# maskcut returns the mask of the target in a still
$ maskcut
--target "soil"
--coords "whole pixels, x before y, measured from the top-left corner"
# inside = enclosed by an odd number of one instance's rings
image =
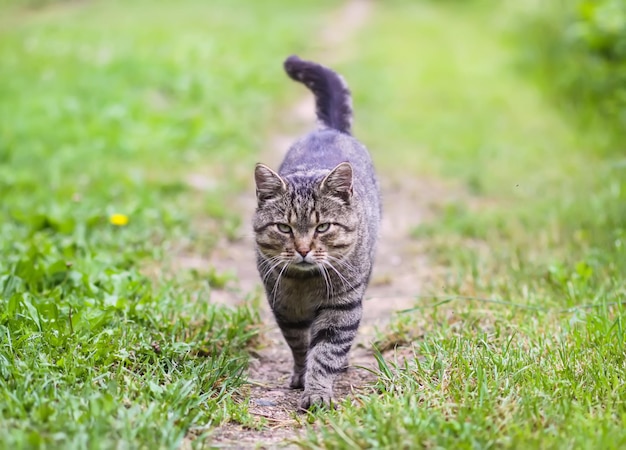
[[[396,179],[385,173],[380,173],[384,212],[377,256],[373,277],[365,299],[363,320],[356,343],[350,355],[351,365],[335,384],[335,397],[339,400],[353,397],[352,393],[370,389],[377,376],[368,370],[377,368],[371,345],[378,330],[383,330],[396,312],[412,307],[426,278],[427,264],[417,241],[410,237],[411,229],[427,217],[430,198],[425,198],[426,192],[433,193],[433,187],[429,183],[403,177]],[[278,329],[265,302],[260,313],[266,326],[260,337],[263,347],[251,354],[248,391],[242,394],[250,397],[249,412],[265,424],[260,430],[229,423],[217,429],[209,439],[213,448],[243,449],[250,448],[294,448],[292,442],[301,430],[301,423],[306,416],[297,413],[297,404],[301,391],[288,389],[292,361],[289,350]],[[238,285],[233,289],[212,292],[211,300],[226,304],[235,305],[252,292],[262,295],[260,282],[253,256],[253,235],[247,226],[238,240],[219,243],[209,259],[197,260],[188,256],[179,265],[190,267],[210,265],[220,271],[232,271],[237,273]],[[320,61],[329,66],[341,59],[346,49],[345,44],[368,19],[374,6],[370,0],[350,0],[332,14],[325,29],[320,32]],[[295,138],[315,125],[313,98],[307,90],[302,97],[296,101],[285,116],[288,121],[271,136],[267,147],[274,150],[260,155],[260,160],[272,167],[277,167],[284,153]],[[238,199],[235,205],[244,217],[252,217],[255,205],[252,185],[249,196]],[[197,179],[189,178],[189,185],[199,184]],[[187,440],[183,447],[190,446]]]

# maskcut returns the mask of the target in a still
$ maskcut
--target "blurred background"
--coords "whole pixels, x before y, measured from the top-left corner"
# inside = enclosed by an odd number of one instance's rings
[[[343,4],[332,0],[91,1],[0,0],[0,365],[0,425],[4,446],[76,445],[94,438],[111,445],[120,440],[149,448],[175,448],[192,427],[231,420],[247,423],[247,405],[234,393],[242,386],[247,352],[258,330],[260,293],[233,289],[242,272],[205,263],[217,246],[227,249],[249,234],[249,219],[236,205],[253,201],[252,168],[267,152],[277,131],[287,131],[292,102],[304,92],[284,75],[281,62],[291,53],[331,64],[349,80],[355,103],[355,134],[370,148],[385,186],[418,191],[414,207],[430,214],[416,215],[404,240],[417,243],[436,270],[414,288],[420,294],[512,298],[529,308],[573,308],[589,304],[606,306],[595,322],[611,352],[601,364],[618,369],[623,351],[620,307],[626,283],[626,9],[625,0],[389,0],[368,2],[372,12],[353,36],[333,49],[320,44],[320,30],[346,27],[333,12]],[[528,334],[553,331],[584,319],[545,314]],[[205,301],[218,291],[231,288],[243,304],[231,308]],[[407,319],[395,329],[407,343],[417,339],[413,332],[433,325]],[[528,327],[532,322],[511,314],[506,322]],[[617,423],[608,417],[604,431],[617,432]]]

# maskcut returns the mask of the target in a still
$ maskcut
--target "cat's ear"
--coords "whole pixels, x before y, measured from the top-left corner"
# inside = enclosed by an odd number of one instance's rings
[[[351,164],[347,162],[343,162],[336,166],[322,181],[320,187],[322,193],[328,195],[334,196],[339,198],[349,204],[353,193],[353,170]]]
[[[276,197],[280,196],[286,192],[287,186],[281,177],[267,166],[259,163],[255,168],[256,193],[259,204]]]

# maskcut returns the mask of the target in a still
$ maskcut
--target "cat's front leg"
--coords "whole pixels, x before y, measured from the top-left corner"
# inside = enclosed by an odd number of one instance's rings
[[[294,389],[300,389],[304,387],[306,366],[306,361],[309,344],[309,331],[312,321],[311,319],[289,320],[283,315],[275,313],[277,323],[284,337],[292,352],[294,363],[293,368],[293,372],[290,383],[290,387]]]
[[[358,330],[362,314],[361,299],[325,306],[321,308],[311,328],[311,339],[307,356],[305,380],[305,387],[300,402],[300,409],[308,409],[314,405],[329,406],[333,396],[333,384],[338,374],[346,370],[347,366],[347,356]]]

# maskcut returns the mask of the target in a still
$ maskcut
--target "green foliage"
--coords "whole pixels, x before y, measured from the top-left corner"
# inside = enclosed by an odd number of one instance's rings
[[[550,47],[511,38],[511,28],[520,26],[520,7],[537,14],[538,10],[520,2],[394,2],[380,9],[370,31],[360,39],[362,55],[345,69],[361,112],[356,131],[370,146],[378,165],[413,187],[418,195],[433,205],[428,219],[416,217],[413,237],[419,240],[435,270],[423,276],[425,285],[413,311],[401,314],[377,341],[384,350],[401,344],[395,363],[387,352],[379,361],[379,381],[374,392],[343,403],[338,411],[315,415],[317,422],[298,443],[305,448],[617,448],[626,446],[624,388],[624,300],[626,281],[626,190],[623,153],[617,154],[620,132],[616,116],[607,109],[602,117],[588,103],[566,113],[542,94],[569,75],[584,80],[584,67],[560,67],[561,72],[533,78],[520,69],[519,59],[530,49],[545,58]],[[596,117],[593,126],[577,126],[588,117]],[[539,38],[532,27],[523,36]],[[443,175],[449,183],[430,183]],[[589,59],[591,51],[587,46],[580,54]]]
[[[210,303],[212,290],[226,287],[234,275],[219,268],[169,273],[164,269],[181,250],[204,255],[218,239],[234,239],[243,219],[232,212],[229,201],[245,186],[273,104],[280,104],[286,81],[276,58],[308,48],[320,11],[331,3],[233,0],[168,2],[68,2],[7,0],[0,7],[0,359],[0,448],[173,448],[225,421],[250,424],[243,388],[247,346],[256,333],[257,311],[246,305],[233,310]],[[623,156],[615,153],[623,128],[624,14],[620,1],[567,2],[561,11],[531,9],[536,20],[522,43],[501,30],[520,23],[510,3],[397,1],[382,3],[345,71],[358,103],[357,133],[368,143],[381,170],[410,182],[423,173],[447,177],[468,192],[446,203],[439,200],[431,221],[415,224],[414,238],[422,240],[432,262],[448,270],[431,274],[425,297],[393,324],[379,345],[408,345],[393,363],[379,358],[379,379],[372,394],[362,393],[336,411],[316,412],[298,444],[306,448],[412,447],[483,448],[617,448],[625,446],[624,293],[626,266],[626,191]],[[527,61],[544,73],[535,79],[577,105],[571,116],[593,127],[573,127],[517,69],[520,52],[528,50]],[[428,183],[415,186],[424,198],[432,195]],[[114,213],[130,218],[126,225],[110,221]],[[189,181],[190,171],[203,182]]]
[[[618,151],[624,150],[621,145],[626,127],[626,4],[621,0],[579,0],[575,1],[553,1],[541,8],[533,9],[530,16],[532,25],[523,27],[523,39],[528,42],[529,61],[535,69],[541,72],[548,90],[556,90],[563,102],[576,108],[576,115],[583,115],[583,123],[598,120],[608,123],[621,133],[616,145]]]
[[[352,404],[344,403],[338,411],[319,417],[325,424],[309,431],[306,440],[301,442],[304,448],[552,448],[622,448],[626,443],[622,420],[626,415],[626,389],[621,380],[626,374],[622,360],[625,349],[623,311],[613,308],[588,317],[575,317],[549,334],[542,333],[540,324],[553,319],[545,316],[533,317],[528,312],[522,315],[504,314],[493,321],[485,321],[480,308],[462,313],[456,320],[450,318],[447,312],[434,310],[422,324],[427,336],[395,362],[379,358],[379,378],[376,395],[358,397]]]
[[[589,51],[608,61],[617,62],[626,58],[626,6],[623,1],[615,0],[585,0],[578,3],[578,13],[572,26],[577,30],[573,37],[580,43],[584,43]]]
[[[0,10],[0,266],[0,448],[179,448],[185,436],[191,438],[228,420],[244,423],[249,420],[245,399],[239,394],[247,361],[246,347],[256,334],[257,312],[250,306],[231,308],[210,303],[213,289],[221,289],[233,276],[208,264],[202,275],[181,268],[176,259],[182,252],[205,256],[218,238],[233,237],[243,220],[228,205],[245,185],[263,136],[268,105],[278,103],[286,88],[279,58],[304,47],[323,6],[303,1],[286,12],[281,2],[219,1],[150,2],[135,0],[128,2],[2,2]]]
[[[246,409],[233,410],[233,393],[242,383],[241,375],[247,360],[241,349],[254,334],[251,326],[257,318],[247,307],[230,312],[206,302],[199,304],[190,297],[197,295],[209,298],[208,292],[186,292],[179,288],[166,288],[155,292],[148,280],[134,272],[93,265],[88,269],[68,268],[66,262],[42,257],[34,270],[19,263],[9,268],[9,274],[1,277],[2,311],[0,315],[0,332],[3,344],[0,348],[0,421],[5,432],[0,440],[7,447],[15,446],[80,448],[89,442],[98,442],[99,448],[113,448],[119,441],[141,443],[151,448],[170,448],[176,446],[191,425],[218,423],[226,418],[243,414]],[[226,416],[224,408],[227,404],[230,410]]]

